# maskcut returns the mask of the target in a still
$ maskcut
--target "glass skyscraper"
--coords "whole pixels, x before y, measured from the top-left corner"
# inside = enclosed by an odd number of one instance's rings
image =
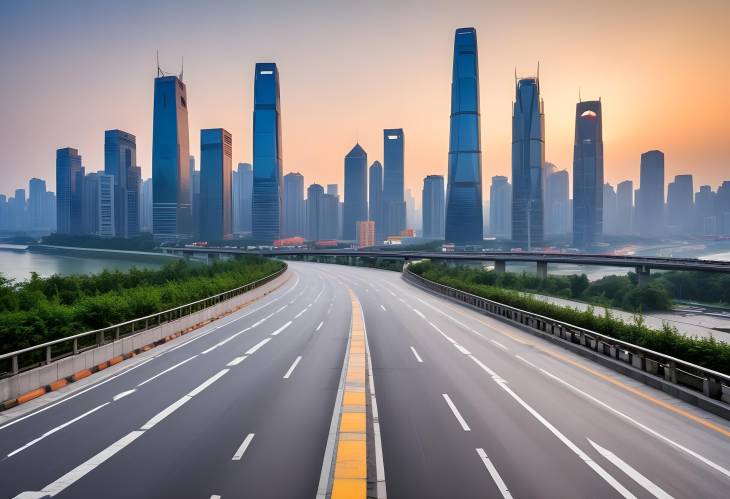
[[[506,176],[493,176],[490,188],[489,210],[490,234],[499,238],[509,239],[511,232],[511,217],[512,187]]]
[[[305,233],[305,213],[306,211],[304,197],[304,178],[302,174],[297,172],[293,172],[283,176],[284,190],[284,196],[283,201],[284,209],[282,237],[304,237]]]
[[[457,244],[481,243],[483,236],[480,123],[478,56],[476,30],[472,28],[458,28],[455,33],[453,67],[451,90],[451,108],[448,165],[448,189],[446,207],[445,240]]]
[[[232,138],[229,132],[221,128],[201,130],[200,142],[201,146],[200,165],[200,196],[203,201],[200,204],[200,236],[207,241],[218,241],[232,237]]]
[[[424,180],[422,194],[422,230],[424,238],[439,239],[444,238],[445,218],[444,191],[444,177],[440,175],[428,175]]]
[[[384,129],[384,170],[382,203],[383,215],[383,237],[398,235],[406,228],[406,208],[404,194],[404,134],[403,129]]]
[[[357,222],[368,220],[367,179],[367,152],[357,143],[346,156],[344,162],[344,191],[343,240],[357,240]]]
[[[190,200],[189,137],[186,86],[177,76],[160,76],[155,78],[154,99],[152,162],[153,194],[153,233],[155,238],[162,241],[173,241],[190,237],[192,233],[192,218]]]
[[[512,177],[513,183],[512,206],[512,241],[520,247],[529,249],[534,246],[541,246],[544,241],[542,183],[542,170],[544,162],[544,122],[543,103],[539,94],[539,79],[535,77],[520,79],[516,83],[516,100],[513,104],[512,149]]]
[[[581,101],[576,105],[574,154],[573,163],[573,237],[574,245],[580,248],[599,242],[603,229],[603,189],[604,177],[602,127],[602,109],[600,100],[596,101]]]
[[[114,180],[114,222],[113,233],[118,237],[127,237],[136,235],[139,231],[138,195],[136,193],[139,188],[139,184],[134,169],[136,165],[136,137],[128,132],[114,129],[105,131],[104,156],[104,173],[112,176]]]
[[[278,68],[275,63],[257,63],[255,69],[253,132],[253,174],[252,231],[254,240],[261,244],[270,244],[280,237],[282,212],[282,168],[280,100]]]
[[[636,208],[638,220],[638,232],[642,235],[648,237],[657,237],[663,235],[664,221],[664,181],[665,177],[664,164],[664,153],[658,150],[653,150],[641,154],[640,173],[640,185]]]
[[[61,234],[79,234],[83,232],[82,208],[83,200],[83,187],[85,172],[81,164],[82,159],[77,150],[72,148],[64,148],[56,151],[56,170],[57,232]]]
[[[369,168],[369,220],[375,221],[375,238],[376,242],[382,242],[384,238],[382,211],[383,179],[383,167],[379,161],[375,161]]]

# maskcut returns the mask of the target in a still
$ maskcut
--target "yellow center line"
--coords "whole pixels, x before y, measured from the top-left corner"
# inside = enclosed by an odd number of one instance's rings
[[[338,441],[336,453],[333,485],[331,499],[365,499],[367,490],[366,408],[366,360],[364,328],[360,304],[353,292],[348,288],[351,299],[352,317],[350,345],[346,357],[347,367],[341,417],[338,432]]]

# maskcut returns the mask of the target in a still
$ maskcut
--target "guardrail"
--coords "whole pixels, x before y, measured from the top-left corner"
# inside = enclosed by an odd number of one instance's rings
[[[89,350],[96,348],[113,341],[142,332],[207,308],[252,290],[282,275],[287,269],[286,262],[281,269],[263,278],[239,287],[193,302],[160,312],[103,328],[95,330],[88,331],[12,352],[0,354],[0,379],[10,377],[22,372]]]
[[[623,370],[630,375],[635,369],[651,376],[633,377],[648,384],[659,388],[716,414],[726,417],[730,416],[730,375],[728,375],[608,336],[548,317],[513,307],[434,282],[416,274],[405,267],[403,274],[404,279],[418,286],[466,304],[475,309],[544,333],[566,341],[581,349],[589,350],[600,355],[635,368]],[[723,407],[718,407],[711,403],[704,403],[696,397],[689,397],[681,390],[667,390],[667,383],[685,388],[721,403]]]

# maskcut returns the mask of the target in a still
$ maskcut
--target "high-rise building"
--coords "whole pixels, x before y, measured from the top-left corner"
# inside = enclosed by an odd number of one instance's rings
[[[638,232],[644,237],[658,237],[664,234],[664,180],[665,176],[664,169],[664,153],[655,149],[641,154],[640,181],[640,188],[636,208],[638,220]]]
[[[357,143],[345,157],[344,162],[344,199],[343,230],[342,239],[352,241],[357,240],[357,222],[364,221],[368,219],[367,152]]]
[[[384,168],[382,204],[383,214],[383,234],[386,236],[399,235],[406,225],[406,209],[404,195],[404,134],[403,129],[384,129]]]
[[[694,194],[693,179],[692,175],[677,175],[672,183],[668,184],[667,197],[667,229],[670,234],[679,235],[688,235],[694,232]]]
[[[357,221],[357,242],[358,248],[362,248],[374,246],[375,242],[375,221]]]
[[[151,177],[142,181],[140,192],[140,230],[144,232],[152,232],[152,207],[153,203],[152,198],[153,187]]]
[[[115,129],[105,131],[104,152],[104,173],[112,176],[114,180],[114,220],[115,226],[114,231],[117,237],[127,237],[135,235],[139,232],[139,214],[136,210],[138,201],[135,193],[139,186],[136,182],[136,172],[132,170],[136,167],[136,140],[135,136],[127,132]],[[132,196],[128,195],[129,191],[132,191]]]
[[[339,197],[332,194],[324,194],[321,200],[319,218],[320,240],[337,240],[341,230],[339,221],[341,220],[339,215],[343,203],[339,202]]]
[[[534,77],[519,79],[516,83],[516,100],[513,104],[512,137],[512,180],[513,184],[512,203],[512,240],[520,247],[529,249],[543,244],[544,238],[542,184],[542,168],[544,161],[544,120],[543,103],[540,95],[539,78]]]
[[[201,177],[200,170],[192,170],[190,178],[190,186],[192,203],[191,204],[191,220],[192,232],[194,236],[199,236],[201,232],[201,210],[204,200],[201,196]]]
[[[307,222],[306,239],[312,241],[320,240],[320,215],[322,210],[321,207],[325,195],[323,186],[317,184],[311,184],[307,189],[306,210],[307,214],[306,218]]]
[[[574,153],[573,162],[573,242],[578,247],[586,247],[599,242],[603,229],[603,189],[604,179],[602,125],[602,111],[601,100],[595,101],[582,101],[576,104]]]
[[[174,241],[192,236],[192,217],[190,201],[189,138],[186,86],[177,76],[159,76],[155,78],[154,95],[153,137],[152,154],[153,204],[153,234],[159,241]]]
[[[293,237],[305,237],[305,215],[306,211],[304,197],[304,178],[302,174],[297,172],[293,172],[283,176],[284,188],[284,211],[282,237],[288,238]]]
[[[81,157],[76,149],[70,148],[56,150],[56,189],[57,211],[57,232],[63,234],[79,234],[83,232],[82,209],[83,186],[84,180],[84,168],[81,164]]]
[[[383,187],[383,167],[379,161],[374,161],[369,169],[369,219],[375,222],[375,234],[376,242],[382,242],[385,238],[383,223],[382,203]]]
[[[121,192],[116,184],[116,180],[115,176],[102,172],[97,173],[98,185],[98,206],[96,211],[98,215],[97,228],[97,234],[101,237],[117,237],[116,230],[118,226],[115,219],[120,205],[116,202],[116,195]]]
[[[28,226],[32,229],[36,229],[47,228],[44,218],[44,203],[46,191],[46,184],[45,180],[35,178],[31,178],[29,182],[28,213]]]
[[[445,236],[446,240],[456,244],[481,243],[483,238],[483,219],[482,204],[480,118],[478,54],[476,30],[472,28],[458,28],[455,33],[451,95],[450,133],[448,163],[448,189],[446,205]]]
[[[56,231],[56,198],[55,193],[50,191],[46,191],[44,195],[44,199],[42,212],[43,216],[43,227],[48,230],[52,232]]]
[[[445,232],[445,210],[444,187],[444,177],[441,175],[428,175],[424,180],[422,195],[422,206],[423,226],[422,230],[424,238],[437,239],[443,239]]]
[[[616,233],[624,235],[633,233],[633,198],[634,192],[632,180],[626,180],[617,184],[616,193],[616,216],[617,220]]]
[[[239,231],[243,233],[251,233],[252,229],[252,202],[253,176],[252,165],[248,163],[239,163],[237,172],[239,185],[239,203],[237,207],[236,212],[240,218],[239,227]]]
[[[489,233],[494,236],[499,238],[508,239],[511,237],[511,220],[512,198],[512,187],[506,176],[493,176],[490,188],[489,213],[490,227]]]
[[[695,195],[694,199],[695,211],[695,225],[693,233],[707,236],[716,234],[717,228],[717,221],[715,211],[715,198],[716,194],[709,185],[703,185]]]
[[[616,234],[617,232],[618,221],[617,216],[617,194],[613,186],[609,183],[604,183],[602,190],[602,216],[603,220],[602,227],[602,232],[609,234]]]
[[[139,235],[140,231],[140,192],[142,179],[141,178],[141,167],[137,166],[133,166],[128,170],[127,185],[127,225],[127,237],[131,237]]]
[[[545,218],[545,233],[553,235],[560,235],[567,234],[570,230],[569,214],[570,210],[569,203],[569,173],[565,170],[557,170],[544,177],[544,181],[546,185],[544,202]]]
[[[195,156],[191,154],[188,161],[189,169],[189,175],[191,187],[190,188],[190,197],[189,195],[191,210],[191,217],[196,208],[194,204],[194,197],[192,184],[192,180],[193,176],[196,171],[196,160]],[[193,233],[198,234],[194,228]]]
[[[717,191],[715,199],[716,199],[715,205],[717,229],[718,233],[723,236],[730,235],[730,181],[723,181]]]
[[[254,240],[259,243],[269,244],[280,237],[282,212],[282,172],[281,123],[278,69],[275,63],[257,63],[255,69],[253,133],[253,188],[252,211],[252,231]]]
[[[105,174],[102,172],[91,172],[85,175],[83,180],[82,199],[82,225],[81,234],[99,235],[100,214],[99,209],[101,205],[100,198],[101,181],[100,177]],[[105,237],[113,237],[114,225],[107,227]],[[107,197],[105,201],[107,204],[112,200],[113,192],[110,196],[106,191]],[[112,179],[112,191],[113,189],[113,177],[107,175],[107,189],[109,186],[109,179]],[[106,223],[112,222],[112,218],[107,218]]]
[[[200,162],[201,166],[200,175],[200,195],[202,200],[200,211],[200,233],[202,238],[208,241],[217,241],[232,238],[232,209],[231,205],[232,191],[232,174],[232,137],[229,132],[221,128],[202,129],[200,139],[201,149]]]

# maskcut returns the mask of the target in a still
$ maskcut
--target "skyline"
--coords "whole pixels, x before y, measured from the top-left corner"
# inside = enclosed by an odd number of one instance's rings
[[[640,153],[653,149],[665,151],[667,179],[683,173],[693,173],[697,187],[706,183],[716,189],[730,166],[730,138],[722,126],[730,108],[726,99],[717,99],[708,82],[730,80],[730,64],[722,51],[730,42],[730,35],[722,29],[730,15],[730,6],[717,1],[690,7],[653,2],[631,7],[626,4],[577,12],[568,1],[551,8],[564,17],[559,22],[539,23],[545,7],[465,4],[441,9],[433,3],[414,9],[412,2],[388,7],[393,19],[382,17],[382,4],[357,7],[360,17],[346,28],[332,22],[350,13],[348,7],[309,4],[309,16],[322,22],[296,24],[304,13],[301,6],[289,5],[279,20],[256,27],[274,7],[220,3],[217,10],[191,5],[169,15],[190,29],[178,30],[156,25],[152,33],[146,30],[165,5],[146,6],[134,3],[134,9],[78,2],[62,7],[49,2],[42,10],[25,5],[11,5],[1,24],[0,60],[12,61],[17,70],[4,75],[0,102],[8,115],[0,131],[0,143],[7,152],[0,192],[8,194],[34,176],[52,181],[56,148],[77,147],[88,171],[103,170],[103,130],[119,128],[137,136],[137,155],[144,179],[151,174],[152,104],[155,50],[159,49],[162,69],[177,73],[181,56],[185,58],[185,82],[189,93],[190,150],[199,162],[199,129],[222,127],[233,133],[233,164],[252,161],[251,139],[254,62],[276,61],[281,74],[283,172],[300,171],[310,182],[343,184],[342,157],[358,141],[374,159],[382,161],[382,129],[403,127],[409,138],[405,162],[406,186],[417,191],[426,175],[447,173],[449,98],[453,29],[462,25],[474,26],[480,34],[483,176],[510,175],[510,107],[513,99],[515,66],[520,77],[536,73],[538,59],[546,120],[546,160],[571,172],[575,105],[580,87],[583,99],[601,98],[604,107],[605,180],[613,184],[629,178],[638,186]],[[82,33],[63,30],[64,19],[83,24],[103,9],[117,27],[132,15],[131,32],[111,26],[105,18]],[[619,15],[630,13],[619,41],[610,30]],[[53,91],[40,92],[38,86],[51,72],[54,76]],[[529,43],[519,39],[520,30],[530,30],[529,41],[549,37],[550,43]],[[309,35],[327,24],[331,39]],[[63,68],[58,67],[57,46],[68,53]],[[223,55],[214,47],[224,38],[228,51]],[[202,26],[202,35],[188,35],[196,25]],[[28,38],[30,22],[36,28],[32,39]],[[95,39],[94,47],[84,43],[87,37]],[[629,71],[617,71],[616,66],[630,66]],[[54,12],[58,23],[48,24]],[[486,198],[489,181],[482,187]],[[526,21],[516,22],[521,12]]]

